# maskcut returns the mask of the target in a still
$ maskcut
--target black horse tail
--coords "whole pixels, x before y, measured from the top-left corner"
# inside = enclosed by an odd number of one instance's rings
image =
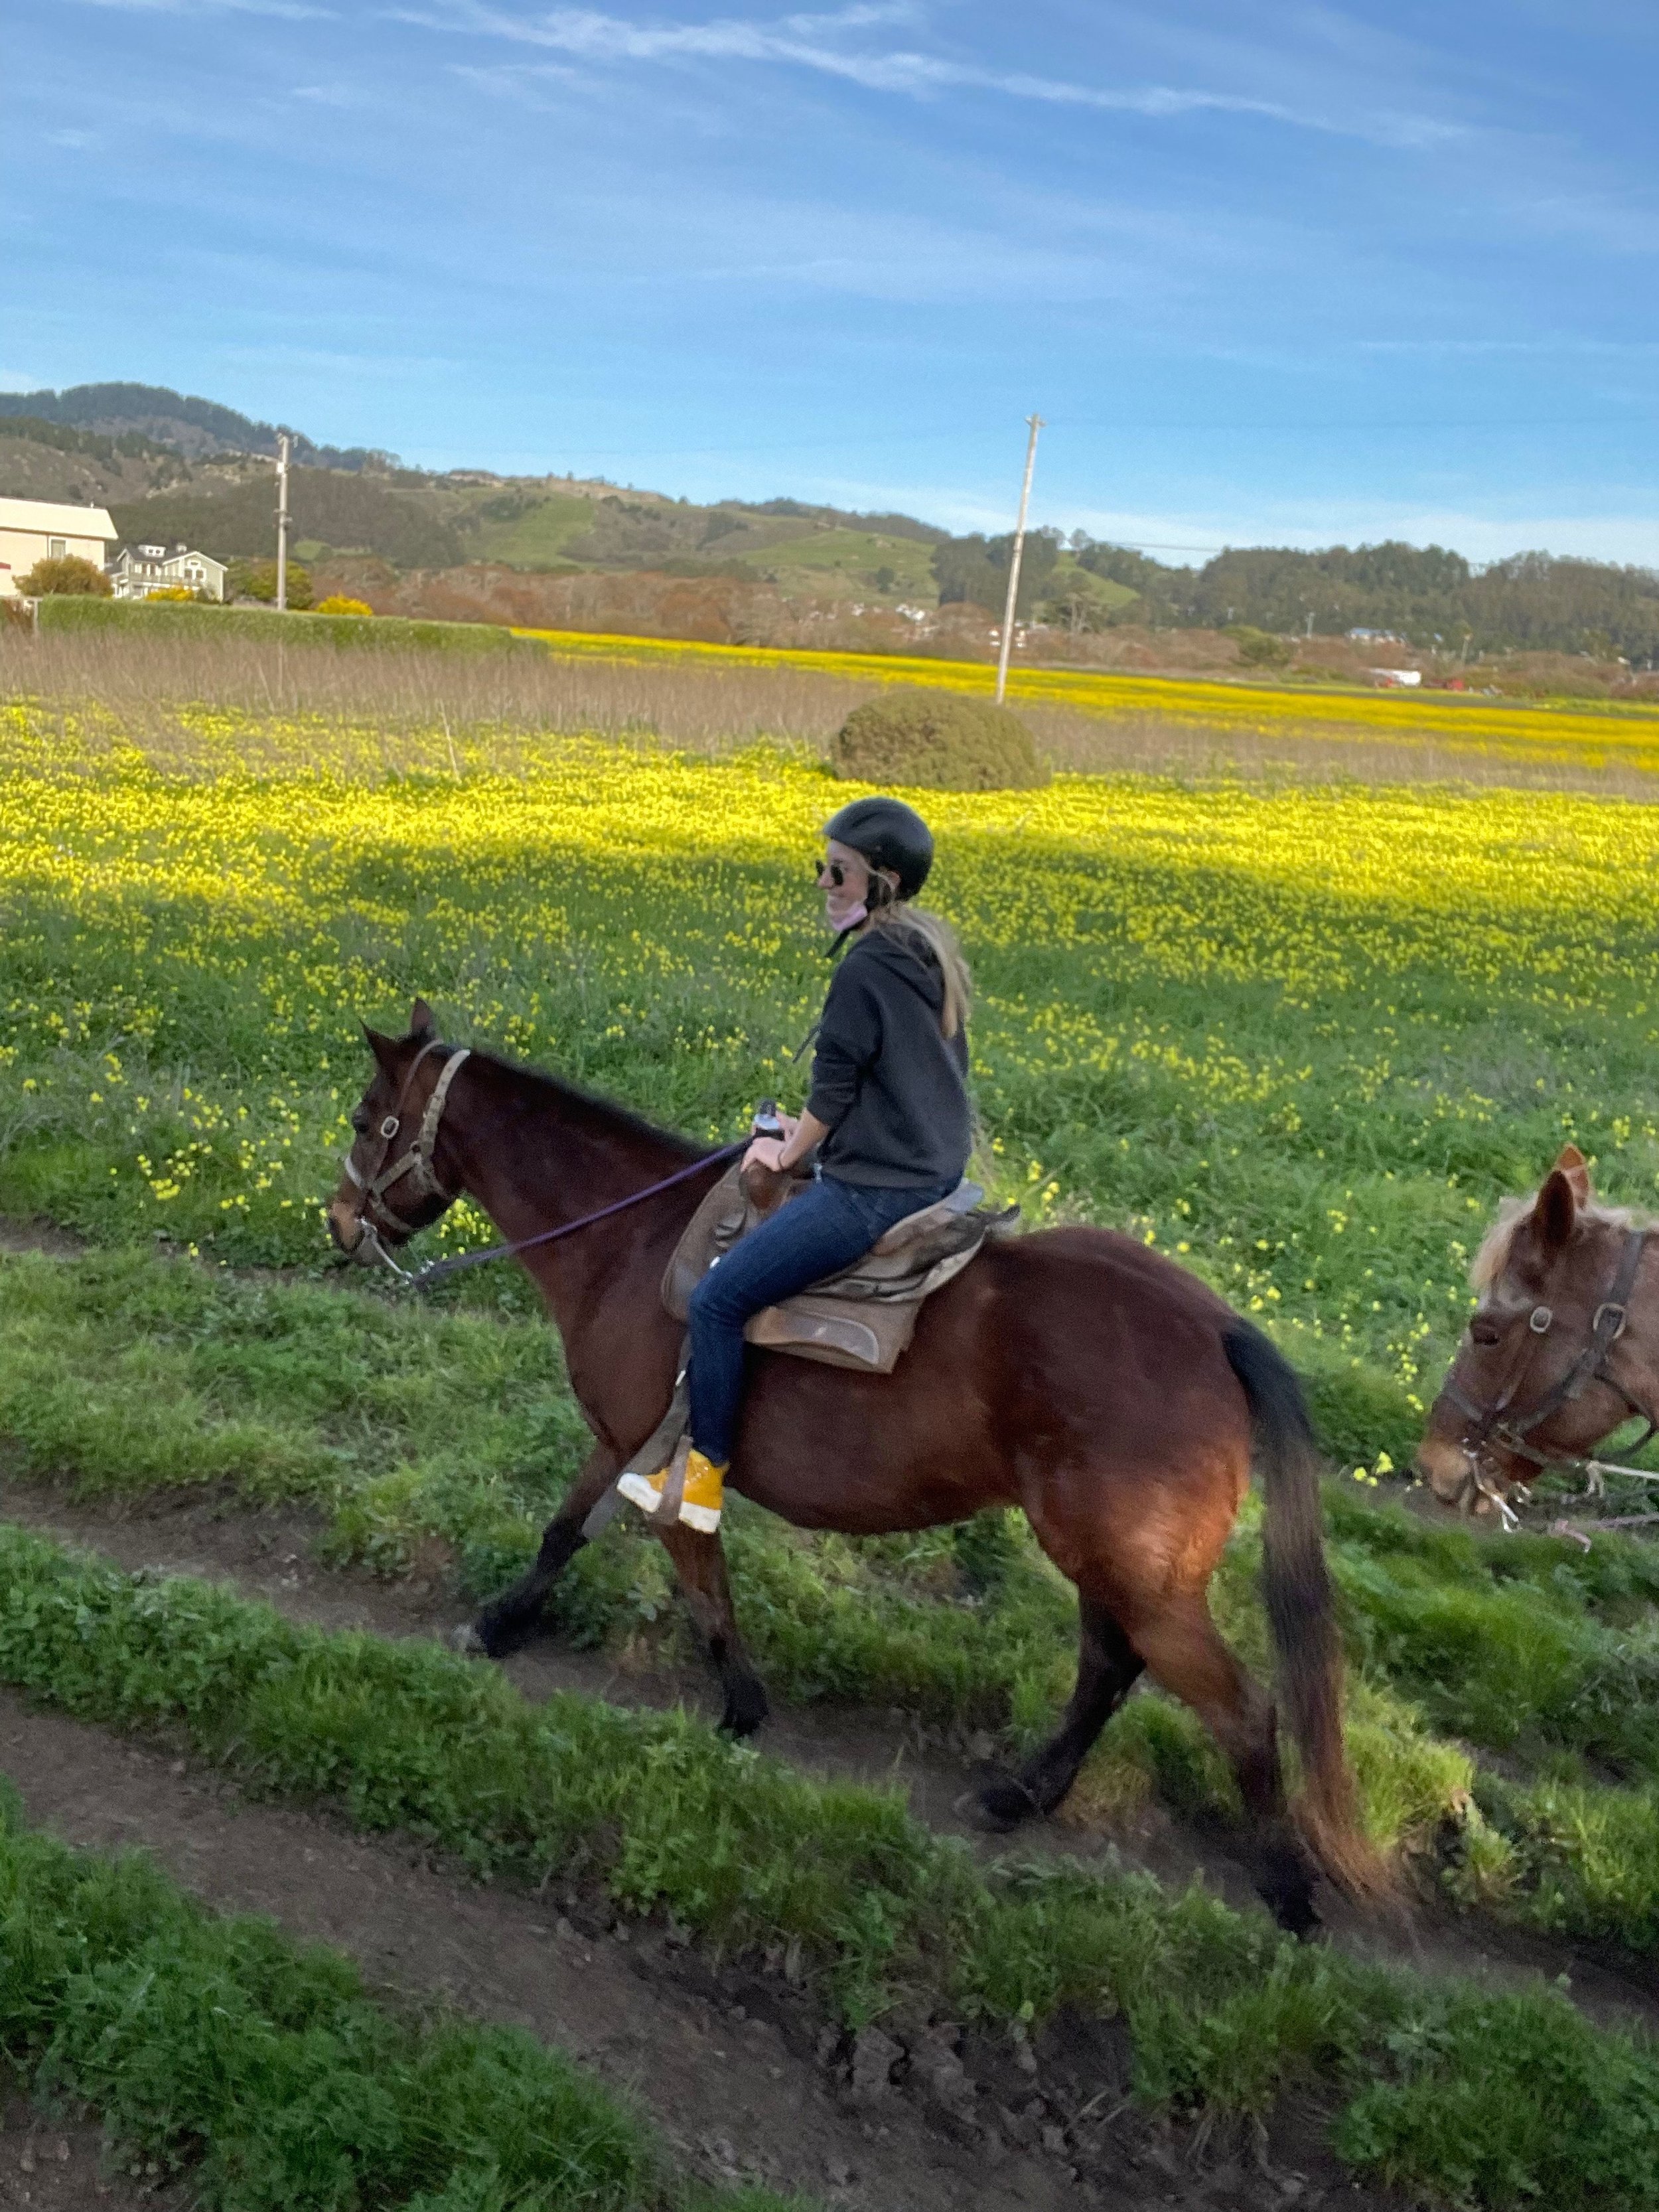
[[[1289,1364],[1263,1334],[1237,1318],[1224,1334],[1224,1352],[1249,1402],[1266,1497],[1264,1523],[1264,1592],[1277,1664],[1279,1702],[1300,1754],[1304,1788],[1297,1811],[1310,1844],[1323,1871],[1351,1896],[1377,1899],[1394,1886],[1361,1824],[1355,1783],[1346,1754],[1342,1723],[1343,1661],[1332,1588],[1324,1553],[1320,1492],[1321,1458],[1300,1384]]]

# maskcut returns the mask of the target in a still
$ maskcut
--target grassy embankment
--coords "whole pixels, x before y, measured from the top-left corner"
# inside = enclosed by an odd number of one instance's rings
[[[501,1679],[434,1646],[302,1631],[204,1585],[124,1577],[0,1529],[0,1671],[70,1712],[180,1737],[258,1790],[336,1803],[360,1827],[408,1829],[459,1855],[472,1868],[599,1882],[624,1911],[665,1913],[715,1942],[793,1954],[843,2019],[867,2019],[897,1994],[986,2024],[1030,2023],[1064,2004],[1123,2016],[1133,2042],[1135,2092],[1152,2107],[1262,2113],[1287,2089],[1311,2090],[1334,2110],[1332,2141],[1355,2169],[1442,2202],[1496,2209],[1535,2197],[1565,2209],[1659,2203],[1659,2054],[1647,2040],[1591,2029],[1559,1992],[1542,1987],[1503,1995],[1377,1968],[1276,1937],[1261,1915],[1238,1916],[1195,1888],[1172,1899],[1151,1881],[1067,1867],[976,1869],[965,1850],[918,1827],[894,1794],[811,1784],[677,1717],[628,1715],[573,1697],[532,1709]],[[526,2118],[517,2163],[535,2159],[556,2097],[623,2171],[637,2154],[558,2068],[514,2039],[450,2030],[416,2046],[369,2019],[343,2051],[332,2019],[356,1999],[348,1978],[313,1960],[309,1989],[269,1936],[212,1934],[135,1873],[136,1915],[48,1847],[0,1847],[0,1885],[25,1875],[16,1909],[0,1922],[46,1986],[34,2039],[55,2033],[70,2080],[134,2127],[206,2134],[220,2161],[258,2142],[270,2111],[255,2081],[248,2113],[234,2102],[250,2045],[289,2076],[296,2097],[338,2091],[353,2067],[374,2077],[374,2110],[407,2160],[417,2148],[395,2125],[428,2089],[445,2126],[423,2144],[428,2168],[449,2162],[488,2067],[501,2078],[475,2121],[465,2184],[437,2203],[489,2205],[488,2160]],[[180,2113],[178,2079],[193,2087],[203,2005],[234,1960],[240,1970],[209,2111]],[[69,2002],[77,1917],[115,1958],[78,2013]],[[179,2068],[132,2075],[140,2049]],[[590,2201],[630,2203],[615,2180]],[[260,2014],[288,2006],[273,2035]],[[320,2020],[304,2003],[321,1981]]]

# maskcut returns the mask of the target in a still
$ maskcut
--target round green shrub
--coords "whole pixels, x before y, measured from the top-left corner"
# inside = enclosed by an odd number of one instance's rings
[[[1048,781],[1048,772],[1037,761],[1030,734],[1014,712],[988,701],[918,687],[895,687],[853,710],[833,742],[832,763],[842,777],[873,783],[962,791],[1037,788]]]

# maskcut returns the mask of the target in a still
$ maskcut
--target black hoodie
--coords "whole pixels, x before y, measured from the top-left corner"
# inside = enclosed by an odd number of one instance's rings
[[[965,1084],[969,1053],[964,1032],[944,1038],[939,1024],[945,990],[939,963],[926,946],[878,926],[854,938],[832,980],[818,1033],[808,1110],[830,1127],[818,1154],[823,1171],[854,1184],[910,1188],[961,1178],[971,1150],[971,1115]]]

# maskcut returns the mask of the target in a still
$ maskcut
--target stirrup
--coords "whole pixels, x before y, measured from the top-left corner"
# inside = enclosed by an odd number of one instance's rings
[[[621,1476],[617,1486],[619,1494],[647,1514],[655,1528],[663,1528],[681,1523],[698,1533],[714,1535],[720,1526],[725,1468],[715,1465],[684,1438],[667,1467],[650,1477],[631,1471]]]

